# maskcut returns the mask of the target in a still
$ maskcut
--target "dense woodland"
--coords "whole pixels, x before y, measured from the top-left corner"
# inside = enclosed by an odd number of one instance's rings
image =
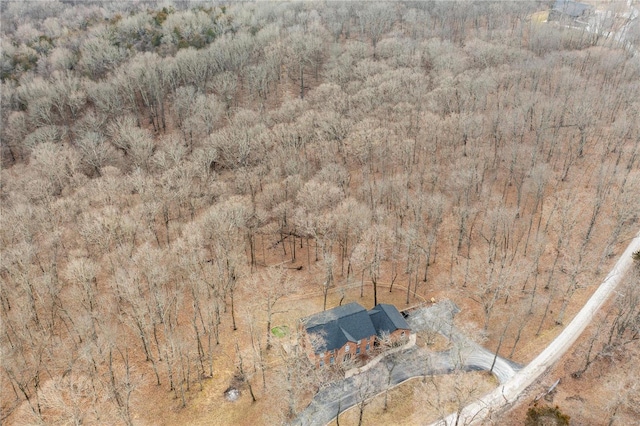
[[[253,424],[282,422],[302,409],[309,389],[321,381],[295,352],[278,354],[270,332],[273,317],[292,298],[316,291],[325,294],[362,284],[363,300],[372,305],[393,284],[406,291],[406,304],[416,304],[420,296],[448,298],[465,307],[461,314],[480,343],[520,362],[528,362],[540,347],[535,342],[558,331],[601,280],[637,228],[640,194],[640,60],[632,43],[619,44],[602,33],[531,20],[532,13],[549,8],[547,2],[271,2],[218,4],[190,2],[2,2],[2,143],[0,273],[2,423],[148,423],[137,403],[160,388],[169,407],[182,407],[219,377],[220,363],[231,361],[249,383],[252,398],[260,400],[275,392],[287,396]],[[610,344],[625,345],[638,338],[637,305],[630,304],[613,324],[627,324]],[[620,404],[616,415],[621,416],[634,404]],[[524,353],[519,351],[525,341],[535,343]]]

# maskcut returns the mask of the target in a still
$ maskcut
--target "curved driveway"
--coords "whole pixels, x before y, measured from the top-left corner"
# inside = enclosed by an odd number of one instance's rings
[[[414,332],[428,330],[443,334],[453,342],[453,349],[440,352],[432,352],[416,346],[402,352],[391,355],[369,370],[321,389],[309,404],[291,424],[295,425],[324,425],[330,422],[340,413],[356,405],[364,399],[369,399],[411,378],[449,373],[455,369],[470,370],[489,370],[494,360],[494,354],[467,338],[453,326],[453,318],[459,309],[453,302],[445,301],[438,304],[413,311],[407,320]],[[493,371],[500,383],[504,383],[514,376],[521,366],[498,356]]]
[[[631,242],[614,267],[596,291],[570,323],[551,344],[523,369],[516,374],[508,381],[475,403],[468,406],[459,413],[452,414],[435,424],[439,425],[468,424],[479,423],[492,414],[517,401],[519,395],[559,359],[573,344],[591,321],[594,315],[610,296],[633,263],[632,254],[640,250],[640,231]]]
[[[450,300],[435,305],[414,311],[407,320],[414,331],[429,330],[441,333],[454,342],[454,348],[448,351],[433,353],[421,348],[415,347],[395,355],[366,372],[331,385],[318,392],[309,405],[291,424],[297,425],[325,425],[335,418],[337,414],[353,406],[413,377],[437,374],[446,374],[456,368],[471,370],[488,370],[493,362],[494,354],[467,338],[453,326],[453,318],[459,309]],[[466,407],[459,413],[454,413],[434,424],[439,425],[467,424],[478,423],[516,401],[520,394],[563,355],[585,329],[594,315],[606,301],[633,263],[632,254],[640,249],[640,233],[638,233],[603,282],[582,309],[557,338],[535,359],[524,368],[509,360],[498,357],[493,370],[501,385],[477,402]]]

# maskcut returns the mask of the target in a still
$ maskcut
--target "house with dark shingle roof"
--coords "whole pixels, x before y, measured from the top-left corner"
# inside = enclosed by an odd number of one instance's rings
[[[368,354],[379,339],[387,339],[392,342],[399,340],[410,334],[410,327],[395,306],[387,304],[379,304],[369,311],[357,303],[353,302],[308,317],[301,320],[302,327],[305,329],[311,356],[318,366],[339,364],[361,354]]]
[[[550,9],[548,20],[551,21],[556,21],[569,20],[578,23],[584,23],[584,21],[591,13],[593,8],[591,5],[569,0],[556,0],[551,10]]]
[[[368,312],[379,339],[388,336],[392,339],[396,338],[403,337],[410,332],[410,328],[404,318],[400,313],[395,306],[388,304],[378,304]]]

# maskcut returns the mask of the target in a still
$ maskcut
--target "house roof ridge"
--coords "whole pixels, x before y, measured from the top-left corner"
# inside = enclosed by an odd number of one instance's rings
[[[396,307],[389,304],[379,304],[368,310],[355,301],[310,316],[302,320],[307,332],[321,335],[321,339],[313,343],[316,353],[337,349],[343,346],[348,342],[353,342],[374,336],[392,332],[398,329],[411,329],[408,325]]]
[[[363,306],[356,302],[350,302],[350,303],[332,308],[309,316],[301,319],[307,328],[313,327],[318,325],[325,324],[342,319],[366,310]]]
[[[356,342],[357,340],[346,330],[342,327],[340,327],[340,329],[343,333],[347,339],[348,341],[352,342]]]

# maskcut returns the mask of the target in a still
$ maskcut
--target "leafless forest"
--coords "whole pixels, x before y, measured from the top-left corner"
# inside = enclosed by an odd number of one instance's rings
[[[228,385],[230,368],[248,389],[243,396],[262,409],[248,412],[247,424],[279,424],[297,415],[322,379],[296,351],[282,351],[270,328],[285,322],[283,312],[312,293],[321,295],[309,314],[324,308],[329,295],[360,287],[358,301],[371,307],[383,292],[401,292],[402,307],[433,297],[452,299],[463,308],[461,319],[479,343],[519,362],[527,363],[576,312],[637,229],[640,203],[640,58],[636,52],[640,31],[628,32],[625,44],[606,36],[618,18],[596,31],[532,19],[549,2],[270,2],[221,4],[190,2],[50,2],[2,2],[2,129],[0,303],[1,419],[6,424],[157,424],[199,405],[182,423],[218,416],[223,424],[235,407],[223,404],[218,387]],[[596,336],[610,336],[605,350],[598,344],[585,345],[574,370],[577,381],[597,353],[611,353],[639,342],[638,303],[622,295],[613,303]],[[633,418],[639,389],[615,405],[614,419]]]

